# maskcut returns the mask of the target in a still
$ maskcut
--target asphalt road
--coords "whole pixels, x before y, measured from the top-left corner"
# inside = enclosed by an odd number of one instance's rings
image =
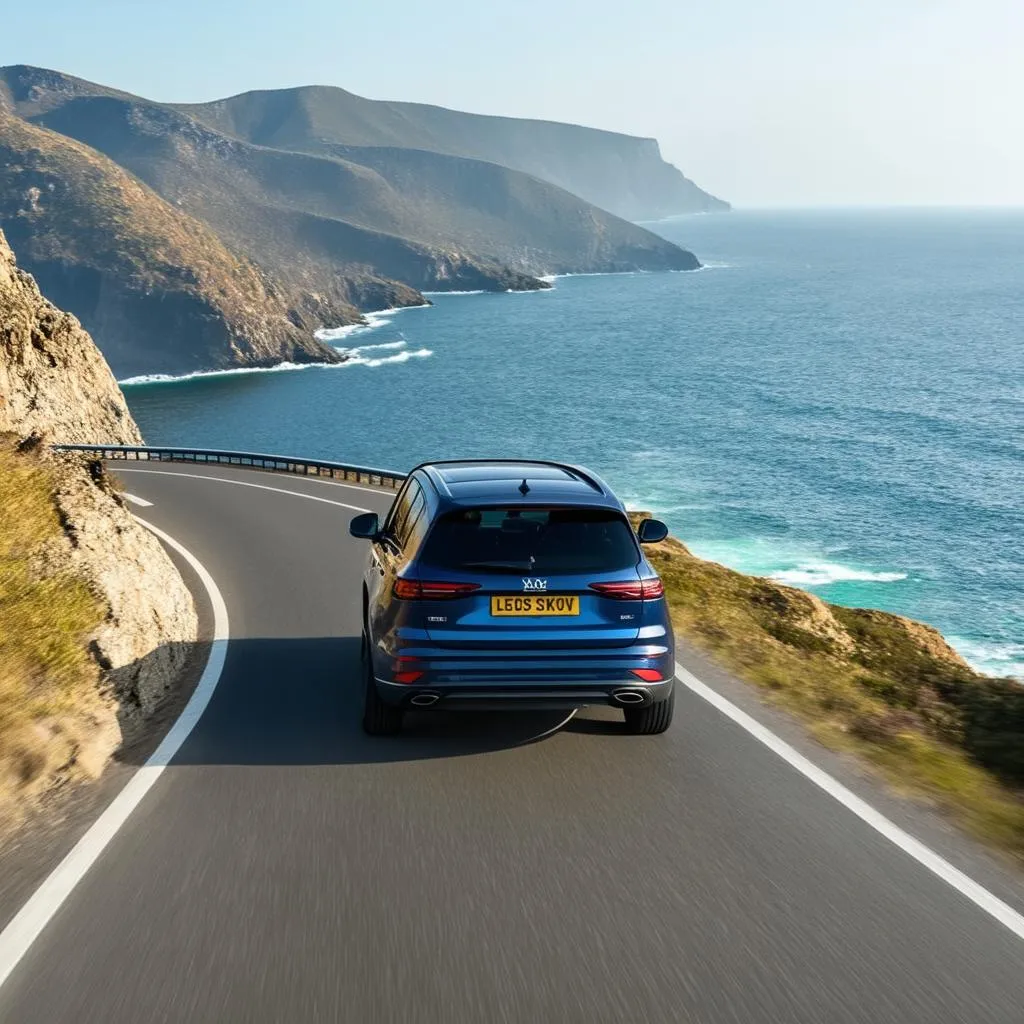
[[[231,640],[219,686],[193,733],[0,989],[0,1020],[7,1024],[183,1022],[779,1022],[783,1024],[1018,1024],[1024,1020],[1024,942],[868,826],[703,700],[681,687],[674,726],[662,737],[626,737],[610,711],[579,716],[553,732],[563,715],[420,715],[402,737],[370,739],[359,731],[359,577],[366,548],[346,535],[351,505],[384,511],[389,497],[319,482],[240,471],[166,466],[123,475],[130,491],[154,504],[140,512],[195,553],[219,585],[230,613]]]

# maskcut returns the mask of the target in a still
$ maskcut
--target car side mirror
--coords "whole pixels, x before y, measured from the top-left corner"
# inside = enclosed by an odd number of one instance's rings
[[[376,512],[367,512],[356,516],[351,520],[349,530],[351,536],[361,539],[374,540],[378,538],[380,531],[379,518]]]
[[[656,543],[664,540],[668,535],[668,527],[661,521],[654,519],[646,519],[641,521],[637,529],[637,534],[641,544]]]

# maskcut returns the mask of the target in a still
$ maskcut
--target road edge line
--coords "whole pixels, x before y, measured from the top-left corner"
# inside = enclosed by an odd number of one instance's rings
[[[1024,941],[1024,916],[888,818],[773,732],[716,691],[695,677],[677,661],[675,665],[675,677],[692,692],[703,699],[783,760],[790,766],[897,847]]]
[[[229,641],[229,622],[226,604],[212,576],[197,558],[176,540],[155,526],[136,516],[138,522],[181,556],[197,575],[205,588],[213,613],[213,638],[204,670],[188,702],[155,751],[137,771],[69,852],[37,888],[0,934],[0,989],[36,940],[157,780],[192,731],[208,704],[220,680]]]
[[[125,470],[115,470],[120,472],[137,473],[199,479],[265,490],[285,494],[307,500],[334,505],[358,512],[373,511],[361,506],[357,506],[316,495],[284,488],[204,474],[192,473],[180,471],[141,469],[135,467]],[[335,483],[334,486],[350,486],[343,484]]]

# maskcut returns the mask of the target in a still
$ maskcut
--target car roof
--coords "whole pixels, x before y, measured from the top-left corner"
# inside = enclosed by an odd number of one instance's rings
[[[617,509],[622,510],[623,506],[610,489],[599,477],[584,468],[554,462],[527,460],[460,460],[426,463],[416,468],[431,482],[443,505],[461,505],[486,503],[527,505],[553,503]],[[525,480],[527,491],[521,490]]]

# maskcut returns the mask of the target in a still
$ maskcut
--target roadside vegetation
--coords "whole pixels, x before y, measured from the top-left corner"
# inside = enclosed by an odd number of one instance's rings
[[[0,435],[0,819],[17,798],[30,794],[35,785],[72,765],[80,738],[74,733],[83,726],[82,711],[92,708],[98,699],[98,667],[88,651],[88,638],[104,617],[103,605],[82,580],[68,573],[47,569],[47,547],[63,533],[54,500],[55,483],[51,467],[32,451],[19,450],[12,437]]]
[[[680,541],[670,538],[648,550],[651,561],[663,578],[678,635],[742,678],[758,686],[765,697],[806,719],[816,737],[832,748],[866,756],[898,790],[936,803],[972,832],[1024,861],[1024,686],[1011,680],[990,678],[973,671],[933,628],[889,613],[829,605],[810,594],[760,578],[747,576],[693,556]]]

